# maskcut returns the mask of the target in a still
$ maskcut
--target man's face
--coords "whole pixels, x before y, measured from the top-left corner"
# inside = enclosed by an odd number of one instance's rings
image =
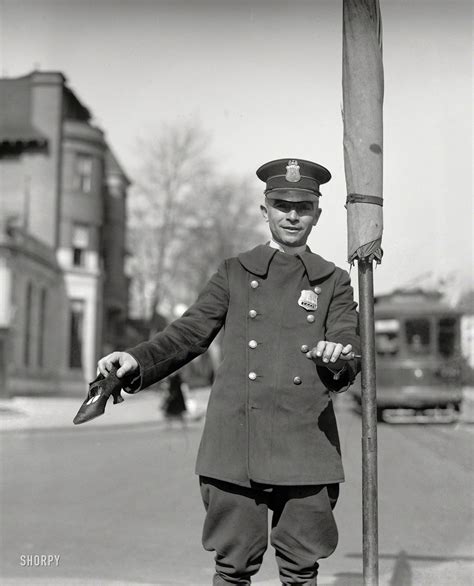
[[[264,218],[268,223],[273,239],[277,242],[286,246],[295,247],[305,245],[312,228],[317,224],[321,212],[318,201],[304,201],[294,202],[281,199],[270,200],[266,198],[265,205],[261,205],[261,211]]]

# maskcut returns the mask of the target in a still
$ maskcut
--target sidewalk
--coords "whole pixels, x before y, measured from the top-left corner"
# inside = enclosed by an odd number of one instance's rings
[[[73,419],[82,403],[83,398],[51,397],[16,397],[6,400],[0,400],[0,431],[58,429],[91,429],[95,427],[112,427],[126,425],[149,424],[163,424],[165,420],[160,406],[164,396],[154,391],[143,391],[133,396],[122,391],[124,402],[115,406],[110,398],[103,415],[86,423],[78,425],[73,425]],[[190,390],[186,418],[187,422],[195,422],[201,420],[205,415],[209,393],[209,388]]]
[[[76,426],[72,421],[80,406],[83,399],[76,397],[72,398],[60,397],[16,397],[6,400],[0,400],[0,431],[56,429],[61,428],[90,429],[94,427],[113,427],[122,425],[155,424],[164,423],[165,419],[160,408],[163,396],[157,392],[145,390],[133,396],[122,391],[124,402],[115,406],[110,398],[103,415],[89,422]],[[187,399],[188,411],[185,418],[189,422],[195,422],[201,420],[205,415],[209,393],[209,387],[191,390]],[[464,392],[464,399],[460,423],[474,423],[474,387],[465,387]]]

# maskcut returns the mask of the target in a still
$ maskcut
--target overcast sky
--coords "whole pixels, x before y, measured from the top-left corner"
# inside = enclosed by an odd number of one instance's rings
[[[127,172],[133,177],[139,154],[136,149],[137,138],[160,124],[196,118],[213,135],[212,150],[217,166],[225,173],[251,180],[258,205],[263,186],[255,177],[255,169],[270,159],[284,157],[312,159],[330,168],[334,179],[324,187],[322,219],[310,241],[313,250],[346,267],[346,225],[341,108],[342,0],[321,1],[221,0],[91,0],[0,0],[0,65],[3,76],[14,77],[27,74],[34,68],[62,71],[82,102],[90,109]],[[376,293],[415,282],[420,275],[447,276],[467,286],[473,267],[472,196],[472,10],[470,1],[381,0],[384,35],[385,95],[384,118],[384,224],[384,261],[375,274]]]

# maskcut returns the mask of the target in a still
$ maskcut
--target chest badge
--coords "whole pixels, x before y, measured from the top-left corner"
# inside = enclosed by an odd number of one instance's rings
[[[308,311],[313,311],[317,309],[318,303],[318,294],[311,290],[302,290],[298,301],[298,305],[302,307]]]

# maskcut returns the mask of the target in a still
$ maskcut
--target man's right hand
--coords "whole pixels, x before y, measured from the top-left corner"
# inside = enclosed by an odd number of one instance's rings
[[[125,375],[132,374],[139,369],[139,365],[133,356],[129,353],[116,351],[102,358],[98,362],[98,369],[105,378],[112,369],[115,364],[118,368],[116,375],[119,379]]]

